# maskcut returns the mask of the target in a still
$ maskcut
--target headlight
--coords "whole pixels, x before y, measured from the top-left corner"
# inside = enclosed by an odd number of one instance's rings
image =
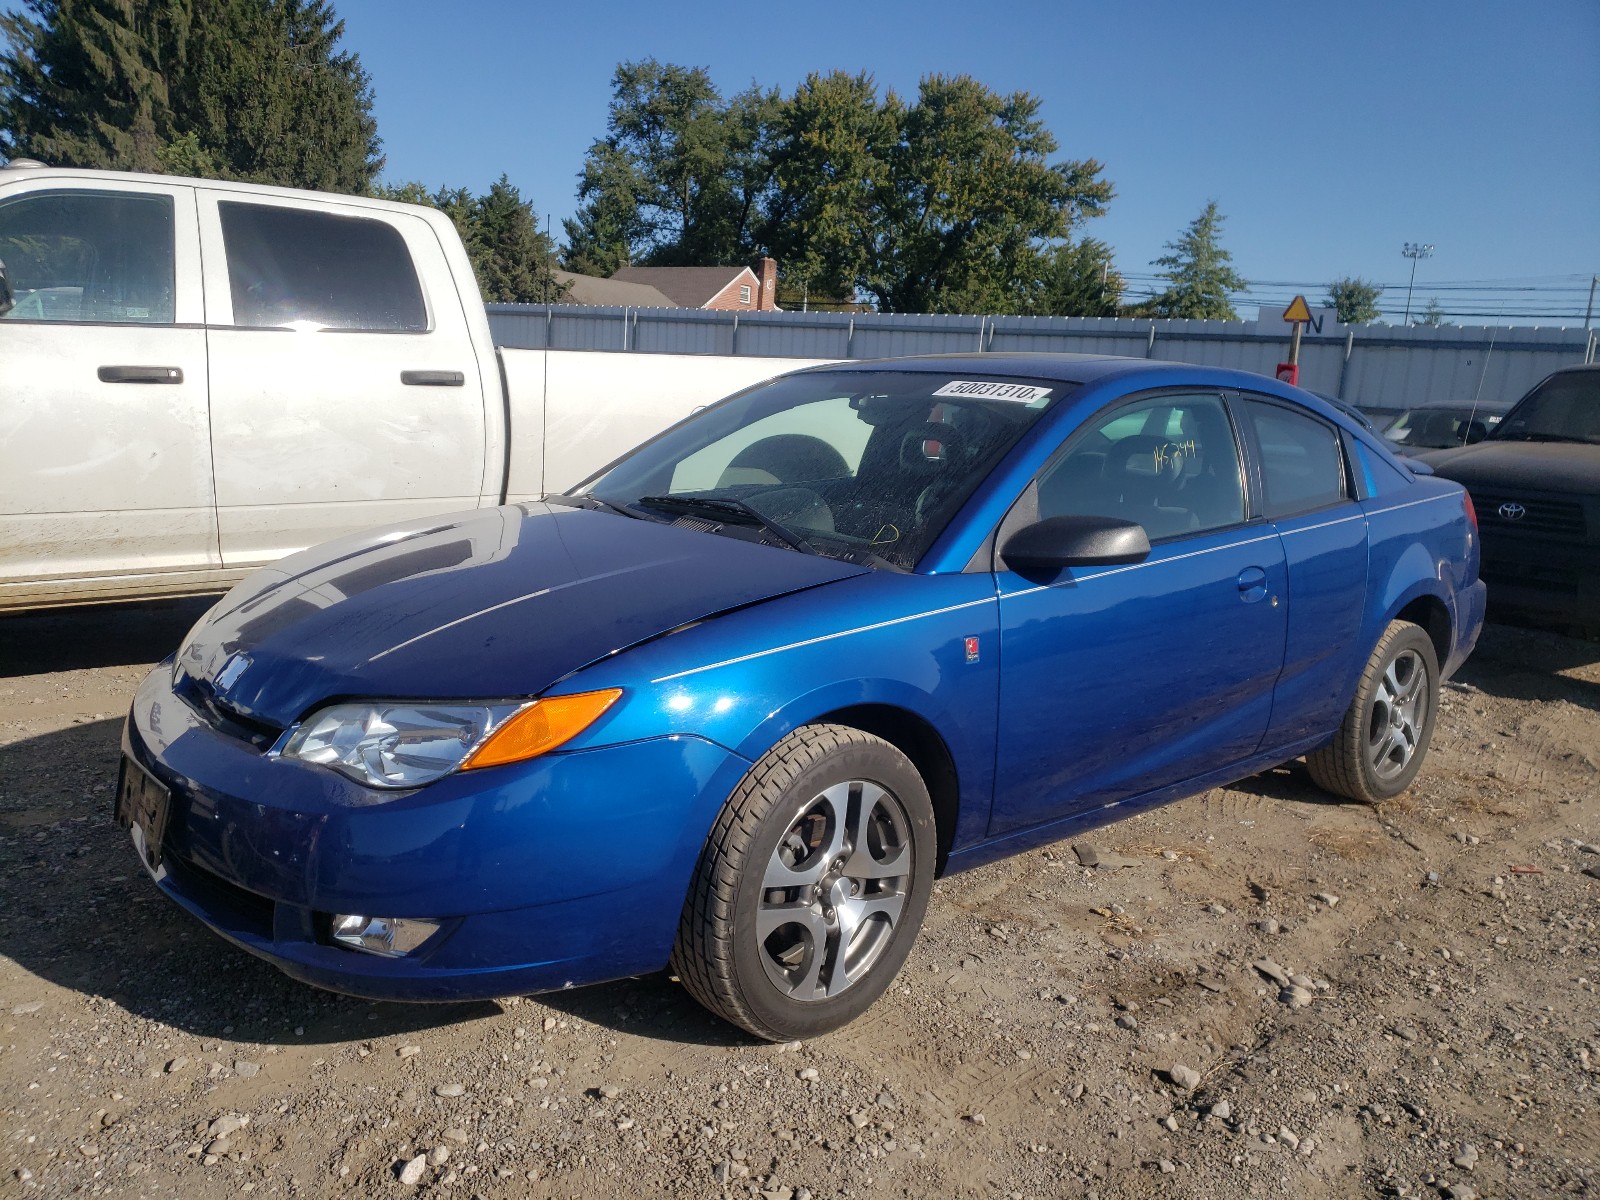
[[[454,770],[493,766],[529,759],[561,745],[592,724],[621,694],[620,688],[526,702],[491,704],[437,704],[370,702],[333,705],[312,715],[292,731],[279,752],[281,756],[326,766],[370,787],[411,788],[435,781]]]

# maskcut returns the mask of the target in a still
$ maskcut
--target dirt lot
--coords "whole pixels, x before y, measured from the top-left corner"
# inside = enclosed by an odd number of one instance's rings
[[[1381,810],[1329,800],[1297,769],[1280,770],[1095,833],[1093,870],[1065,843],[943,881],[902,981],[856,1026],[804,1045],[757,1045],[706,1017],[669,978],[647,978],[547,997],[442,1008],[372,1004],[312,991],[214,937],[155,892],[109,815],[122,712],[141,673],[176,643],[203,604],[0,619],[0,1196],[650,1196],[877,1197],[1591,1196],[1600,1193],[1600,882],[1600,751],[1600,646],[1491,626],[1475,659],[1446,691],[1431,757],[1414,790]]]

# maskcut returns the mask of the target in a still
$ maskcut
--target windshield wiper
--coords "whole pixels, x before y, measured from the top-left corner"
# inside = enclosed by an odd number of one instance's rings
[[[757,527],[771,533],[793,549],[802,553],[819,554],[818,550],[800,537],[760,512],[744,501],[733,497],[715,497],[658,495],[639,497],[634,504],[686,515],[706,516],[726,522],[731,517],[735,523]]]

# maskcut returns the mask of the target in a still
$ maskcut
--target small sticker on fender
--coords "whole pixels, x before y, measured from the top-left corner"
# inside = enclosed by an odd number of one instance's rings
[[[954,380],[935,390],[932,395],[938,397],[965,397],[1008,400],[1023,403],[1029,403],[1048,397],[1054,389],[1029,385],[991,381],[968,381]]]
[[[965,655],[965,661],[968,663],[974,663],[979,661],[979,638],[975,636],[969,636],[964,639]]]

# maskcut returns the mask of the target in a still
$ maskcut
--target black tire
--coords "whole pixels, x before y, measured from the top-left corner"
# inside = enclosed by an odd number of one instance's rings
[[[847,726],[818,724],[789,733],[753,766],[723,808],[702,851],[680,921],[671,964],[688,991],[711,1012],[763,1039],[786,1040],[812,1037],[844,1025],[871,1006],[898,973],[920,928],[932,887],[937,831],[925,782],[904,754],[880,738]]]
[[[1399,795],[1409,787],[1421,767],[1431,740],[1438,703],[1440,673],[1434,646],[1428,634],[1416,624],[1394,620],[1381,636],[1361,677],[1353,699],[1332,742],[1306,756],[1312,779],[1325,790],[1374,805]]]

